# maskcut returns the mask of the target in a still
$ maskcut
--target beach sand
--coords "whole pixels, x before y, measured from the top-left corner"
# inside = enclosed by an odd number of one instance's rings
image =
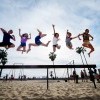
[[[67,82],[63,81],[58,82],[55,80],[49,80],[49,88],[47,91],[47,87],[46,80],[33,80],[29,81],[14,81],[10,82],[8,81],[6,82],[0,81],[0,100],[100,100],[100,83],[96,83],[97,87],[97,89],[95,89],[93,83],[89,81],[90,82],[81,82],[80,80],[78,84],[77,84],[72,81]]]

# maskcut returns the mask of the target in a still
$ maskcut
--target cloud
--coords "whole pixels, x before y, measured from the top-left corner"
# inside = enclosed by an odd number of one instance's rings
[[[82,63],[79,55],[76,53],[75,48],[82,45],[82,41],[77,40],[79,39],[72,40],[74,50],[70,50],[66,47],[65,42],[66,31],[68,28],[70,32],[73,33],[72,36],[76,36],[80,33],[84,32],[85,29],[89,27],[90,31],[94,37],[94,41],[92,42],[95,47],[96,50],[91,57],[92,58],[88,58],[87,53],[86,56],[88,59],[89,63],[99,63],[99,60],[93,60],[100,57],[99,56],[98,50],[99,52],[99,44],[98,42],[100,38],[99,37],[99,30],[100,32],[99,25],[99,20],[100,14],[98,13],[100,10],[99,4],[99,0],[94,1],[94,0],[89,1],[85,0],[84,1],[76,0],[73,1],[69,0],[59,0],[16,0],[2,0],[2,3],[0,3],[0,8],[2,9],[0,13],[0,17],[1,21],[0,26],[3,27],[8,30],[11,28],[14,30],[14,33],[16,37],[16,42],[11,41],[17,46],[13,49],[8,50],[9,58],[9,64],[21,62],[27,64],[52,64],[52,63],[48,57],[48,55],[52,50],[52,44],[51,42],[48,48],[42,47],[32,47],[32,51],[27,54],[23,54],[23,55],[19,52],[16,51],[16,49],[20,44],[20,38],[18,35],[18,28],[22,29],[21,33],[27,32],[32,34],[32,39],[27,42],[27,49],[30,42],[34,43],[34,39],[37,34],[38,36],[38,33],[36,29],[39,28],[42,32],[47,34],[48,35],[41,40],[45,43],[47,43],[48,39],[52,41],[53,35],[52,36],[53,30],[51,25],[54,24],[56,25],[56,32],[59,32],[60,36],[60,41],[58,42],[61,46],[61,49],[56,51],[57,57],[55,61],[55,64],[65,64],[70,61],[75,60],[75,63]],[[0,37],[0,42],[2,39],[2,35]]]

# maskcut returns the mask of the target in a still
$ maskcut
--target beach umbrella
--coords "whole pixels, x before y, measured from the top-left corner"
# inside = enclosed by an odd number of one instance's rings
[[[54,52],[50,52],[49,56],[49,60],[50,58],[53,63],[54,66],[54,61],[56,57],[56,53],[55,55]],[[55,69],[54,67],[55,78],[56,78],[56,74]]]

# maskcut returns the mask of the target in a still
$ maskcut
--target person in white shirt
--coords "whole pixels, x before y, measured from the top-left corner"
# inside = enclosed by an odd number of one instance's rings
[[[57,51],[55,50],[57,49],[55,48],[60,49],[61,46],[57,44],[59,43],[57,43],[59,40],[59,33],[55,33],[55,25],[52,25],[54,33],[53,42],[53,52]]]

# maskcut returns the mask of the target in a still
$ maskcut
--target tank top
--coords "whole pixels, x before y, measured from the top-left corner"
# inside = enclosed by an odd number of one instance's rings
[[[21,37],[21,43],[26,43],[27,39],[26,37]]]

